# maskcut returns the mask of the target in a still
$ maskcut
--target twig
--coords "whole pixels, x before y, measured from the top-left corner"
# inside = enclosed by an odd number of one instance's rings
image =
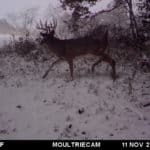
[[[150,102],[146,104],[143,104],[143,107],[147,107],[150,106]]]

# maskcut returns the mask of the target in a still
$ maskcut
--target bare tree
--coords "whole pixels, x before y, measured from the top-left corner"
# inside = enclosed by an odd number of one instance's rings
[[[25,33],[29,33],[29,35],[31,31],[35,20],[36,18],[38,8],[34,7],[32,8],[30,8],[24,11],[24,13],[23,11],[21,15],[22,19],[22,24],[23,30]]]
[[[38,11],[38,8],[37,7],[33,7],[22,11],[23,12],[17,13],[12,13],[7,15],[8,20],[16,29],[18,31],[24,34],[30,34],[31,31],[33,27],[34,23],[35,22]]]
[[[131,0],[125,0],[128,6],[128,10],[130,19],[130,26],[132,33],[133,39],[137,40],[139,37],[138,28],[137,23],[135,17],[135,15],[133,9],[133,1]]]
[[[106,12],[110,12],[118,7],[119,7],[122,2],[122,0],[114,0],[114,5],[110,8],[103,10],[101,10],[95,13],[91,13],[89,8],[92,6],[96,5],[98,1],[99,2],[102,2],[98,0],[82,0],[84,1],[78,0],[60,0],[61,4],[62,2],[62,7],[65,11],[68,8],[72,11],[71,18],[68,22],[68,25],[72,31],[72,32],[77,33],[79,28],[81,28],[81,24],[87,20],[88,20],[92,19],[101,14]]]

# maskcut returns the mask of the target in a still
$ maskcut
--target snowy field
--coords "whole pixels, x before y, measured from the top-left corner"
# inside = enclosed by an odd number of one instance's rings
[[[97,66],[95,74],[91,74],[89,70],[92,63],[85,63],[83,59],[75,61],[74,80],[70,82],[68,67],[67,63],[62,63],[54,67],[47,77],[44,81],[41,77],[48,67],[48,63],[37,63],[25,61],[23,58],[17,57],[13,55],[8,56],[0,56],[0,140],[7,139],[150,139],[150,91],[150,74],[148,73],[137,72],[134,79],[131,80],[133,66],[126,65],[122,66],[117,61],[117,72],[119,77],[114,83],[110,76],[110,68],[104,63]]]

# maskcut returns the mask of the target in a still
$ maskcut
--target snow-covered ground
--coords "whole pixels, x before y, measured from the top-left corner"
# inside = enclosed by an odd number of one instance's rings
[[[32,62],[28,62],[21,58],[13,56],[0,57],[0,135],[0,139],[150,139],[150,106],[147,105],[150,103],[150,74],[146,74],[138,72],[133,80],[130,80],[132,72],[130,67],[117,65],[117,70],[119,77],[114,83],[110,76],[110,70],[104,62],[96,68],[96,72],[92,75],[89,71],[89,66],[90,62],[86,64],[83,59],[79,60],[76,60],[74,74],[76,78],[72,81],[69,80],[69,76],[68,65],[64,62],[54,67],[54,68],[44,80],[41,77],[48,66],[48,64],[41,63],[37,64]]]

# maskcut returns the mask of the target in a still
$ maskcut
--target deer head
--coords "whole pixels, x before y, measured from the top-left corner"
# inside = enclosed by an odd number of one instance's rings
[[[54,38],[55,31],[57,26],[57,22],[54,18],[53,21],[53,22],[48,24],[48,23],[49,22],[45,21],[44,25],[40,19],[39,25],[38,23],[36,27],[38,30],[41,30],[40,35],[41,36],[40,40],[40,44],[46,43],[52,41]]]

